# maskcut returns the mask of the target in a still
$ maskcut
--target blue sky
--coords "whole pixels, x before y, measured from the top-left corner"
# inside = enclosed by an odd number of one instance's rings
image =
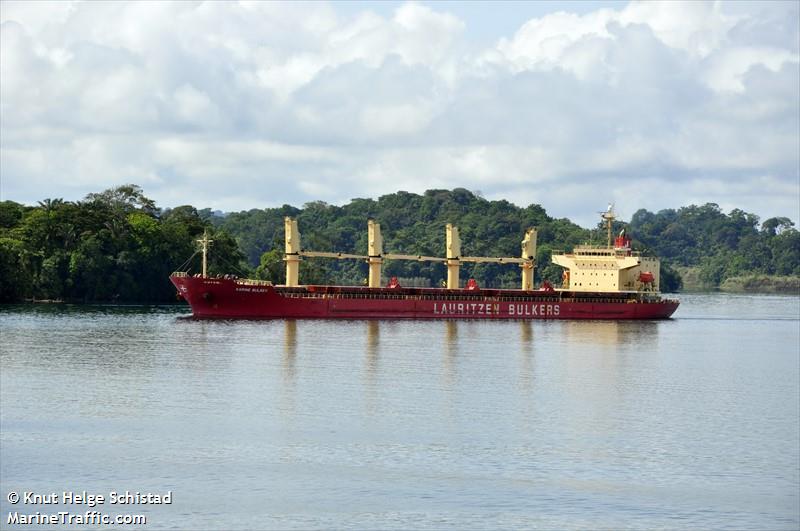
[[[612,201],[624,219],[640,207],[654,210],[715,201],[726,211],[739,207],[762,216],[800,218],[800,20],[797,2],[343,2],[339,3],[217,2],[0,2],[0,198],[31,204],[46,197],[73,200],[119,184],[136,183],[162,207],[189,205],[234,211],[321,200],[340,205],[356,197],[376,197],[399,190],[421,193],[427,189],[463,187],[523,206],[538,202],[551,214],[592,226],[596,212]]]

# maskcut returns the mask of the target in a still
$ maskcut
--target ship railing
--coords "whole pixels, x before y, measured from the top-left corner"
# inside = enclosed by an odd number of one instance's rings
[[[561,249],[555,249],[551,250],[551,255],[582,256],[601,256],[622,257],[633,256],[638,257],[643,255],[640,251],[610,249],[603,246],[576,246],[572,252],[566,252]],[[600,253],[591,255],[587,253]]]
[[[172,276],[179,277],[188,277],[188,272],[182,271],[176,271],[172,273]]]
[[[492,303],[505,302],[533,302],[537,303],[560,302],[562,298],[553,296],[547,297],[541,297],[533,299],[529,297],[495,296],[482,298],[470,295],[391,294],[358,293],[285,292],[280,294],[285,298],[298,299],[322,299],[345,300],[365,299],[374,300],[417,300],[475,303],[474,302]],[[599,299],[588,299],[598,303]]]
[[[255,286],[271,286],[274,284],[271,282],[266,280],[250,279],[235,279],[235,283],[240,285]]]

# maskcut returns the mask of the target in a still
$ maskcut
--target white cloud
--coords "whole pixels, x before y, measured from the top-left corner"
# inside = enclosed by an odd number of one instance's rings
[[[410,102],[405,104],[393,105],[368,105],[363,108],[360,115],[360,123],[365,132],[369,135],[381,136],[395,134],[409,135],[420,132],[428,125],[433,117],[430,110],[425,103]]]
[[[761,66],[773,72],[779,72],[785,63],[796,69],[800,61],[800,56],[787,50],[764,47],[731,47],[720,52],[713,57],[705,79],[706,84],[719,93],[724,91],[741,93],[745,91],[743,78],[753,67]]]
[[[727,34],[742,17],[725,14],[721,2],[708,2],[689,0],[676,0],[646,1],[642,0],[631,3],[619,13],[618,20],[624,24],[646,24],[661,41],[672,48],[683,50],[694,56],[703,57],[707,56],[724,44]]]
[[[512,64],[515,70],[538,69],[550,70],[560,68],[573,72],[578,78],[585,78],[586,61],[575,55],[589,54],[589,58],[602,62],[602,40],[613,38],[606,27],[615,19],[615,12],[608,10],[602,10],[582,16],[564,12],[558,12],[539,19],[533,19],[524,24],[511,40],[501,39],[497,47],[502,56]],[[594,47],[580,51],[573,49],[576,43],[587,38],[599,38],[600,47]]]
[[[174,92],[173,97],[177,115],[185,122],[191,124],[214,126],[220,119],[220,114],[218,108],[210,99],[206,93],[197,89],[191,85],[185,84],[180,87]]]
[[[3,198],[33,203],[45,196],[75,198],[124,182],[137,182],[163,206],[188,203],[231,210],[322,200],[334,203],[396,191],[462,187],[482,190],[487,197],[541,203],[553,214],[592,224],[596,204],[615,199],[623,213],[627,202],[653,209],[706,201],[797,219],[800,199],[800,20],[797,3],[635,2],[581,13],[557,12],[519,22],[513,34],[498,34],[493,46],[476,46],[471,27],[451,12],[451,4],[406,3],[380,13],[338,4],[265,2],[59,2],[52,4],[3,2],[0,12],[0,193]],[[485,24],[493,23],[489,4]]]

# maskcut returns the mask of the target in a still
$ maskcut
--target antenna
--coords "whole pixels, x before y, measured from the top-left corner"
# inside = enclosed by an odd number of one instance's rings
[[[614,203],[612,202],[608,204],[606,211],[598,212],[601,216],[601,218],[605,221],[607,230],[607,247],[610,248],[612,247],[612,238],[611,234],[613,222],[616,218],[616,214],[614,211]]]

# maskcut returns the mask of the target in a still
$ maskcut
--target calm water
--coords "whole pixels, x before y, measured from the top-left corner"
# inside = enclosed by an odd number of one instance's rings
[[[660,322],[389,322],[345,321],[203,322],[185,318],[186,308],[71,307],[67,306],[0,307],[1,361],[0,398],[0,527],[6,528],[9,511],[86,513],[87,506],[9,504],[8,493],[81,491],[106,495],[106,504],[93,508],[107,514],[146,514],[147,529],[476,528],[658,528],[799,529],[800,521],[800,301],[797,297],[685,295],[674,319]],[[109,505],[108,492],[174,493],[172,505]]]

